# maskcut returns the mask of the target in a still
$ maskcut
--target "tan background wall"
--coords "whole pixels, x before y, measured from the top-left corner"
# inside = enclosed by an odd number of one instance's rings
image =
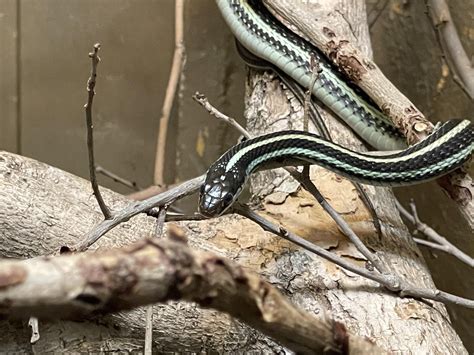
[[[95,42],[103,43],[94,111],[97,163],[145,187],[151,184],[158,123],[172,56],[174,36],[174,0],[0,0],[0,148],[30,156],[84,177],[88,176],[83,105],[86,99],[85,86],[91,64],[87,55]],[[234,51],[232,37],[220,17],[212,0],[187,0],[185,10],[186,64],[177,102],[174,107],[168,142],[167,180],[171,182],[202,174],[215,157],[236,140],[237,134],[211,118],[190,97],[197,90],[206,94],[214,104],[227,113],[237,118],[242,117],[245,68]],[[376,61],[392,81],[435,122],[454,117],[473,117],[474,106],[453,81],[451,75],[442,78],[442,55],[422,1],[390,0],[368,0],[368,13],[376,6],[386,5],[371,30]],[[469,254],[474,255],[472,232],[462,222],[455,209],[436,187],[429,184],[399,191],[401,200],[416,199],[422,217]],[[426,251],[425,255],[439,287],[466,297],[474,297],[474,276],[471,270],[449,256]],[[451,1],[451,11],[468,53],[474,56],[474,1]],[[474,312],[450,306],[453,321],[469,350],[473,351]],[[129,190],[102,177],[101,183],[122,193]]]
[[[20,153],[54,165],[81,176],[87,177],[87,157],[86,153],[83,106],[86,100],[85,87],[91,65],[87,55],[96,41],[102,43],[101,58],[94,111],[97,162],[122,176],[136,181],[141,186],[151,185],[157,129],[174,47],[174,1],[170,0],[67,0],[30,1],[26,0],[0,0],[0,7],[0,148]],[[190,97],[197,90],[204,92],[217,105],[228,113],[239,116],[242,108],[244,67],[235,56],[232,36],[227,30],[212,0],[189,1],[185,9],[186,24],[185,32],[187,56],[183,82],[180,89],[181,100],[175,107],[168,144],[170,153],[167,175],[169,182],[203,173],[209,163],[236,135],[226,127],[213,121]],[[104,178],[102,184],[122,191],[128,191]]]

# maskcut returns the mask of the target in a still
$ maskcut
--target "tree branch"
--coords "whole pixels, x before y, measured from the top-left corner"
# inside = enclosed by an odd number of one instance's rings
[[[454,68],[453,72],[458,74],[461,81],[461,87],[469,96],[474,101],[474,68],[469,57],[464,49],[453,21],[447,3],[443,0],[427,0],[427,6],[434,26],[441,38],[443,51],[447,51],[450,59],[447,63],[452,63]]]
[[[469,308],[474,308],[474,300],[468,299],[454,295],[435,289],[418,288],[401,279],[394,275],[383,275],[379,273],[369,271],[344,260],[336,255],[304,239],[280,226],[274,224],[262,217],[245,206],[238,205],[233,208],[236,212],[260,225],[265,230],[271,232],[305,249],[310,251],[323,258],[356,274],[378,283],[382,285],[392,292],[396,292],[399,296],[404,297],[423,298],[446,303],[451,303],[463,306]]]
[[[201,176],[188,180],[164,192],[150,198],[146,200],[132,203],[127,207],[115,214],[112,219],[102,221],[89,232],[81,242],[70,248],[72,251],[85,251],[101,237],[111,229],[137,215],[137,214],[146,212],[153,208],[168,205],[175,201],[191,194],[197,191],[204,181],[205,176],[201,174]]]
[[[444,237],[440,235],[432,228],[419,220],[414,202],[411,202],[412,213],[408,212],[397,200],[396,202],[397,208],[403,217],[409,221],[416,229],[416,231],[421,232],[433,242],[426,241],[418,238],[414,238],[417,243],[440,250],[452,255],[468,265],[474,268],[474,259],[459,249],[451,243]]]
[[[66,318],[83,318],[94,314],[114,312],[156,302],[162,303],[172,300],[185,300],[195,302],[206,308],[211,308],[228,313],[272,337],[297,353],[322,353],[328,350],[340,352],[346,342],[352,354],[379,354],[384,352],[368,340],[348,333],[344,326],[314,317],[294,307],[275,288],[231,261],[210,253],[193,250],[187,246],[182,232],[175,229],[170,233],[170,240],[145,239],[128,247],[90,254],[69,255],[52,258],[38,258],[20,261],[0,261],[0,277],[2,281],[0,291],[0,314],[5,317],[20,318],[33,314],[43,319]],[[335,327],[344,334],[342,338],[335,332]]]
[[[184,45],[184,32],[183,28],[184,20],[184,0],[175,0],[175,47],[170,74],[162,109],[162,114],[159,121],[159,127],[157,139],[154,173],[154,185],[163,186],[165,185],[164,176],[164,170],[166,147],[167,135],[170,116],[180,76],[183,68],[185,48]]]

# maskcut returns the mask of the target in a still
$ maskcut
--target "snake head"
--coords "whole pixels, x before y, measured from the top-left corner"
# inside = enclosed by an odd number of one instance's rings
[[[236,200],[240,194],[242,187],[245,182],[245,178],[238,171],[234,169],[226,172],[225,163],[217,162],[209,168],[204,184],[201,186],[199,198],[199,212],[206,217],[216,217],[222,215]]]

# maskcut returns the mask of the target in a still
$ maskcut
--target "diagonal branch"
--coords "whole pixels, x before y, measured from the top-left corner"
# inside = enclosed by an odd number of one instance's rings
[[[461,297],[436,289],[419,288],[401,279],[394,275],[389,274],[383,275],[377,272],[372,272],[355,265],[324,249],[308,241],[292,232],[272,223],[251,210],[247,206],[238,205],[233,208],[239,214],[250,219],[261,226],[265,230],[273,233],[325,259],[330,261],[339,266],[356,274],[378,283],[386,288],[402,297],[424,298],[445,303],[452,303],[474,309],[474,300]]]
[[[146,200],[132,203],[127,207],[115,214],[112,219],[102,221],[97,225],[85,236],[83,240],[71,248],[72,251],[85,251],[101,237],[106,233],[118,225],[141,213],[146,212],[153,208],[168,205],[177,200],[194,193],[197,191],[204,181],[204,175],[188,180],[164,192],[150,198]]]

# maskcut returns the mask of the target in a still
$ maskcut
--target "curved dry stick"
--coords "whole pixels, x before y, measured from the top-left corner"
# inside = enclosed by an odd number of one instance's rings
[[[184,8],[184,0],[176,0],[175,5],[175,47],[170,74],[162,109],[162,115],[159,121],[159,129],[158,133],[156,151],[154,173],[154,184],[160,186],[164,186],[164,170],[167,136],[169,121],[172,108],[184,60],[184,52],[185,50],[183,38]]]
[[[84,107],[86,115],[87,135],[87,143],[89,162],[89,167],[90,179],[94,195],[106,220],[112,219],[112,215],[109,209],[106,205],[100,192],[99,186],[97,181],[94,155],[93,140],[93,133],[92,110],[93,100],[95,93],[95,89],[97,73],[97,67],[100,60],[98,53],[101,44],[97,43],[93,46],[93,51],[89,53],[92,65],[91,68],[91,74],[88,80],[87,84],[88,100]]]

